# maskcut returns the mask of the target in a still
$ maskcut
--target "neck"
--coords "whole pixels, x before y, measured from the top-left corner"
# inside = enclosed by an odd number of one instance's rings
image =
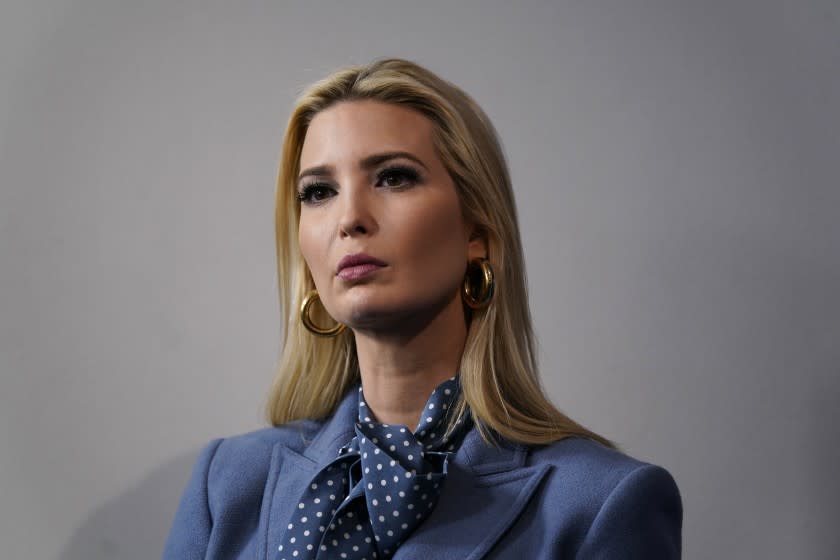
[[[429,395],[441,383],[457,373],[466,338],[466,327],[460,298],[455,298],[421,328],[411,331],[391,329],[387,332],[379,331],[354,330],[355,339],[361,377],[366,404],[379,422],[404,425],[413,430],[417,425]]]

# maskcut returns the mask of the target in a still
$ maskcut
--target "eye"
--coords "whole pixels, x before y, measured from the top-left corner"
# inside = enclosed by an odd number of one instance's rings
[[[306,204],[316,204],[330,198],[335,192],[333,188],[326,184],[322,183],[313,183],[306,186],[297,193],[297,197],[300,202]]]
[[[419,174],[412,168],[400,166],[386,168],[378,173],[377,184],[391,188],[397,188],[408,187],[418,182]]]

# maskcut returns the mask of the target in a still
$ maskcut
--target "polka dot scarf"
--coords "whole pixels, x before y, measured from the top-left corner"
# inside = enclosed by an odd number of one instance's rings
[[[372,559],[390,559],[400,545],[431,512],[437,503],[446,475],[449,455],[456,450],[468,429],[468,421],[459,421],[451,434],[446,434],[446,417],[460,390],[458,379],[454,377],[437,386],[428,400],[415,433],[411,433],[406,426],[384,424],[374,421],[359,387],[359,421],[355,425],[355,437],[338,451],[338,457],[315,475],[301,497],[279,546],[277,560]]]

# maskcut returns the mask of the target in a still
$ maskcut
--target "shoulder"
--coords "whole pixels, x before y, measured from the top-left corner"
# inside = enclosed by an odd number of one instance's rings
[[[575,547],[581,557],[642,557],[679,558],[682,520],[682,504],[678,488],[672,475],[662,467],[644,462],[590,440],[581,438],[568,438],[550,445],[532,448],[529,458],[529,464],[552,466],[544,482],[542,494],[544,504],[554,504],[552,512],[562,512],[577,537]],[[627,554],[634,550],[639,555]]]
[[[230,437],[215,439],[204,446],[194,464],[191,476],[183,493],[171,527],[163,555],[164,559],[196,559],[217,556],[213,543],[222,544],[231,555],[234,542],[242,556],[252,556],[253,539],[260,516],[261,505],[273,454],[279,451],[302,453],[323,425],[320,421],[298,421],[279,427],[266,428]]]
[[[230,469],[234,469],[240,472],[267,467],[267,463],[278,443],[284,448],[301,454],[317,434],[324,423],[310,420],[301,420],[277,427],[268,427],[245,433],[214,440],[205,447],[204,454],[211,453],[210,475],[221,474]]]
[[[551,465],[563,480],[590,493],[610,493],[621,480],[635,471],[649,469],[657,470],[667,473],[664,469],[636,459],[592,440],[578,437],[570,437],[549,445],[532,447],[529,456],[529,463],[533,465]]]
[[[323,426],[323,422],[308,420],[301,420],[277,427],[268,427],[245,433],[217,439],[210,442],[203,448],[194,466],[193,480],[204,480],[207,487],[209,506],[220,505],[230,501],[229,493],[241,494],[251,489],[255,500],[261,497],[261,492],[268,477],[273,453],[293,453],[302,454]]]
[[[206,447],[196,464],[196,470],[200,470],[206,478],[210,508],[223,507],[227,504],[247,496],[256,502],[261,499],[264,485],[268,477],[273,452],[296,452],[302,454],[323,423],[311,421],[297,421],[280,427],[269,427],[212,441]]]

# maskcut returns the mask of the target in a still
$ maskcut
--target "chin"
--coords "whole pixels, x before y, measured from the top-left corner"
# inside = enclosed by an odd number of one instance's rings
[[[355,302],[347,307],[346,312],[342,314],[348,327],[356,329],[376,329],[389,328],[396,321],[402,318],[406,315],[407,311],[404,306],[395,305],[389,305],[372,301],[366,301],[362,303]]]
[[[387,294],[380,290],[365,290],[365,293],[346,294],[340,320],[352,329],[387,331],[395,331],[414,330],[428,324],[448,306],[452,304],[452,296],[437,294]]]

